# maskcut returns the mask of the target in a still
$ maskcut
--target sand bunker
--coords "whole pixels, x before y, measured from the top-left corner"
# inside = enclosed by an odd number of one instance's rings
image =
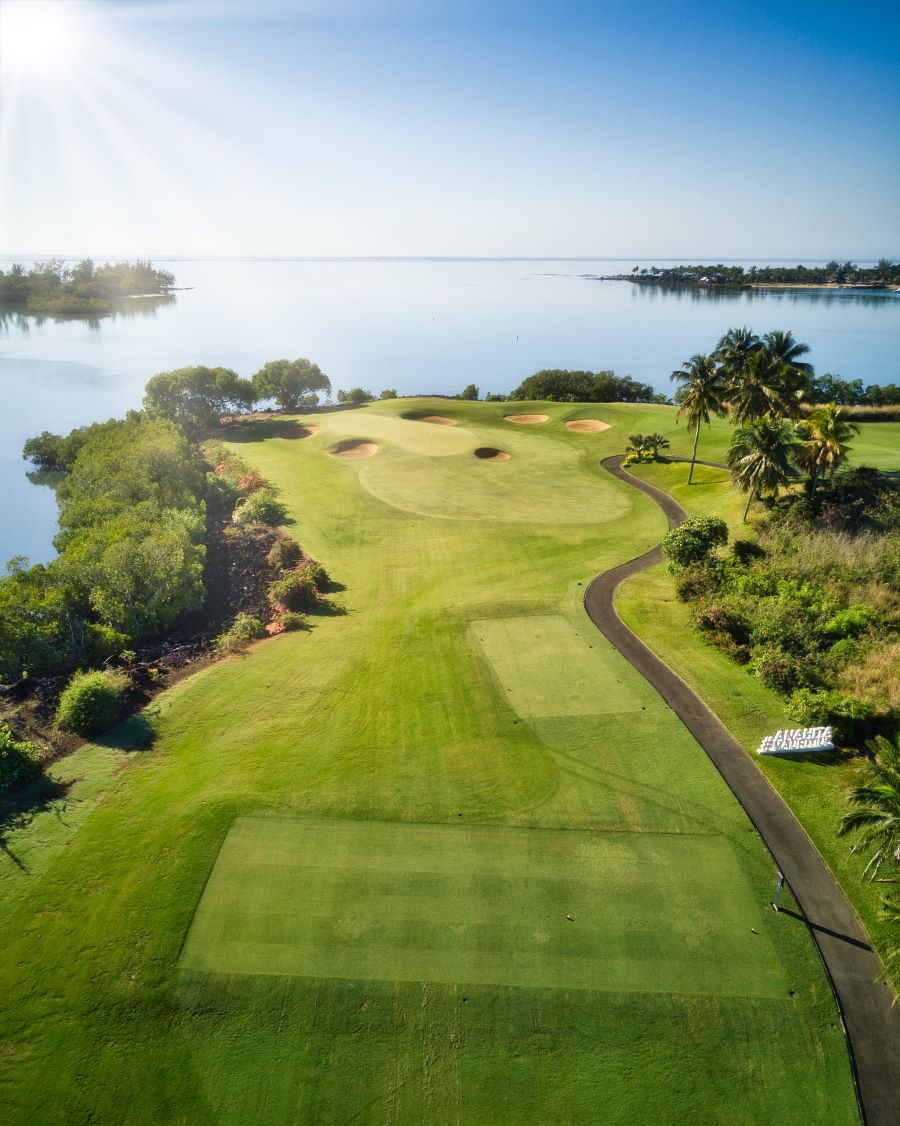
[[[330,452],[332,456],[344,459],[354,459],[367,458],[372,456],[378,451],[378,444],[364,440],[351,440],[353,441],[344,442]]]
[[[294,424],[290,428],[280,431],[278,436],[285,439],[294,440],[306,438],[314,436],[319,432],[320,428],[318,424]]]
[[[488,447],[479,447],[473,451],[475,456],[481,460],[498,461],[505,461],[510,459],[510,455],[506,452],[496,448]]]
[[[609,428],[609,424],[596,419],[580,419],[565,422],[565,427],[570,430],[576,432],[590,432],[601,431]]]
[[[548,421],[549,416],[545,414],[517,414],[515,415],[508,415],[504,416],[507,421],[518,424],[538,424]]]
[[[457,421],[449,417],[437,415],[425,415],[414,413],[408,413],[401,416],[408,420],[434,425],[443,426],[453,426],[457,425]]]

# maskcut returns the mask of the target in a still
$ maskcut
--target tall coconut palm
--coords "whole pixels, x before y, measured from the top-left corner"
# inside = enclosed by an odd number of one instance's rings
[[[689,431],[694,430],[694,438],[688,484],[691,484],[696,461],[698,441],[701,423],[710,424],[710,414],[723,418],[726,412],[724,402],[725,384],[722,370],[713,356],[696,354],[678,370],[671,372],[671,379],[681,384],[675,396],[679,405],[678,416],[686,414]]]
[[[736,425],[742,425],[769,415],[780,421],[788,412],[789,398],[785,392],[785,366],[764,349],[760,348],[749,353],[739,373],[729,374],[727,394],[732,415]]]
[[[832,477],[850,449],[849,440],[859,432],[859,426],[843,417],[844,412],[836,404],[832,403],[815,409],[806,420],[798,426],[797,432],[803,441],[795,453],[795,462],[809,473],[809,494],[814,497],[819,476],[825,472]]]
[[[771,415],[762,418],[752,419],[734,433],[727,455],[727,460],[734,483],[749,494],[743,517],[745,523],[754,497],[776,496],[779,490],[798,475],[792,460],[792,455],[799,441],[792,427]]]
[[[809,352],[809,346],[796,340],[791,331],[775,330],[765,334],[762,345],[774,362],[782,365],[780,396],[784,414],[794,418],[800,417],[800,402],[810,390],[814,374],[813,365],[799,359]]]
[[[862,783],[854,789],[848,799],[854,807],[843,817],[838,830],[839,834],[858,833],[858,838],[850,852],[855,852],[861,849],[873,849],[865,869],[874,878],[885,859],[900,865],[900,736],[890,740],[880,735],[870,746],[875,752],[874,760],[862,770]]]
[[[748,326],[729,329],[720,339],[713,353],[714,359],[720,364],[724,380],[730,384],[738,383],[750,356],[761,349],[762,343],[757,335]]]

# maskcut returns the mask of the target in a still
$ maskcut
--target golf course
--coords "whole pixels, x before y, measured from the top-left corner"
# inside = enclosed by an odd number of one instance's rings
[[[778,914],[770,906],[777,871],[762,839],[700,745],[652,687],[592,624],[582,602],[593,578],[655,547],[669,526],[658,504],[602,468],[635,431],[665,433],[676,456],[690,455],[692,437],[671,406],[616,404],[496,403],[406,398],[245,424],[224,431],[227,446],[276,485],[292,519],[287,529],[329,571],[335,589],[307,629],[263,640],[173,685],[147,709],[52,766],[40,800],[7,799],[0,824],[0,1111],[8,1123],[381,1123],[859,1123],[848,1042],[823,963],[788,887]],[[712,707],[746,751],[787,722],[780,699],[691,633],[662,566],[628,579],[617,596],[620,615]],[[850,771],[771,759],[761,767],[791,806],[874,936],[879,902],[836,832]],[[737,529],[745,501],[720,470],[700,466],[689,490],[686,464],[637,465],[635,475]],[[853,462],[900,470],[900,423],[867,423],[853,445]],[[732,428],[719,419],[701,433],[700,458],[723,462]]]

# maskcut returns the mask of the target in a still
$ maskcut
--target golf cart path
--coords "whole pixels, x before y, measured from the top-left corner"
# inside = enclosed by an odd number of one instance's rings
[[[876,981],[883,968],[856,913],[807,834],[776,790],[734,737],[694,691],[623,623],[614,607],[615,590],[623,580],[663,560],[659,547],[600,575],[589,584],[584,597],[585,608],[593,623],[672,708],[712,761],[745,810],[786,879],[804,915],[832,983],[845,1028],[863,1119],[867,1126],[897,1126],[900,1121],[900,1004],[893,1006],[890,986]],[[602,466],[614,476],[651,497],[662,507],[671,528],[681,523],[687,514],[672,497],[622,469],[623,454],[604,459]]]

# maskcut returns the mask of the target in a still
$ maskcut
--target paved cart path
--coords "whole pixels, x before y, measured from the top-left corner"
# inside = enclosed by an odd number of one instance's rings
[[[868,935],[835,878],[793,813],[743,748],[695,692],[624,624],[614,609],[614,592],[622,580],[660,562],[664,558],[658,547],[597,577],[585,590],[585,608],[593,623],[665,700],[704,749],[745,810],[786,879],[805,916],[832,983],[847,1035],[864,1121],[870,1126],[898,1126],[900,1122],[900,1004],[893,1006],[891,987],[876,981],[883,967],[869,944]],[[614,476],[652,497],[664,511],[672,528],[687,516],[675,499],[622,469],[623,454],[605,459],[603,466]]]

